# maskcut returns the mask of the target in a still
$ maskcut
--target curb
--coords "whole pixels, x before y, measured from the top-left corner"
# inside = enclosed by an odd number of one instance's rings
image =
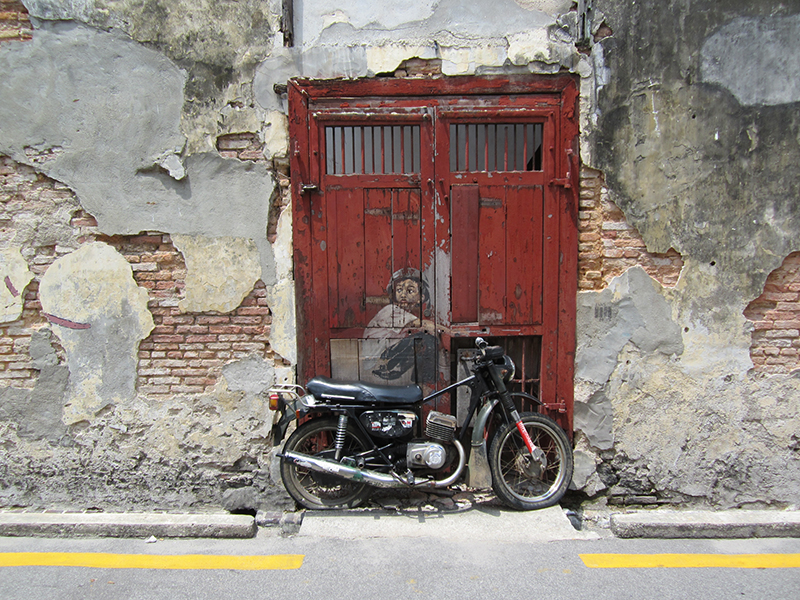
[[[721,511],[680,511],[655,510],[613,514],[610,518],[611,531],[619,538],[651,538],[674,539],[678,538],[701,539],[726,539],[785,537],[800,537],[800,511],[737,510]]]
[[[142,513],[12,513],[0,512],[0,536],[23,537],[102,537],[137,538],[153,536],[161,538],[253,538],[257,530],[254,517],[245,515],[219,514],[164,514]]]

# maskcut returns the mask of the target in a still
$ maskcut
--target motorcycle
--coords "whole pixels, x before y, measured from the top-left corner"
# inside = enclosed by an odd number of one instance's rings
[[[470,488],[493,489],[500,501],[516,510],[531,510],[552,506],[560,500],[570,484],[573,468],[572,448],[567,436],[554,420],[537,412],[518,412],[517,405],[542,406],[540,400],[529,394],[509,392],[507,385],[514,375],[514,365],[501,346],[490,346],[481,338],[476,339],[477,352],[466,378],[425,397],[418,385],[392,386],[315,377],[308,381],[305,389],[298,385],[277,385],[269,390],[270,408],[277,412],[273,433],[274,445],[280,444],[290,423],[296,419],[300,422],[279,453],[281,474],[286,490],[299,505],[313,510],[353,508],[368,500],[373,488],[446,488],[462,480]],[[463,385],[471,389],[469,409],[462,428],[454,416],[430,409],[422,429],[423,405]]]

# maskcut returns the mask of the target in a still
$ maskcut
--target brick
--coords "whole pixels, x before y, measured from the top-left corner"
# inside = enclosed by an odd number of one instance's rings
[[[170,370],[165,368],[147,368],[143,369],[141,367],[138,371],[138,375],[144,377],[149,377],[166,375],[170,375]]]
[[[249,337],[243,334],[221,334],[217,337],[219,342],[241,342],[248,341]]]
[[[218,342],[216,343],[209,344],[206,346],[209,350],[213,350],[217,351],[222,350],[227,350],[231,349],[231,343],[227,342]]]
[[[174,393],[197,394],[205,392],[205,388],[201,386],[172,385],[174,386],[170,386],[170,392]]]
[[[214,334],[236,334],[242,332],[242,326],[238,325],[212,325],[207,328],[207,332]]]
[[[217,341],[217,335],[189,335],[185,338],[187,343],[212,343]]]
[[[266,310],[262,307],[255,307],[241,306],[236,311],[237,315],[242,316],[252,316],[265,314]]]
[[[186,377],[183,383],[190,386],[202,386],[206,387],[216,385],[216,379],[209,377]]]
[[[261,342],[240,342],[233,344],[233,350],[258,352],[262,352],[265,348],[265,343]]]
[[[194,317],[189,315],[168,315],[164,316],[162,322],[166,325],[183,325],[190,324],[194,323]]]
[[[176,327],[176,333],[191,334],[201,335],[204,334],[208,334],[210,330],[208,326],[204,325],[180,325]]]
[[[185,341],[185,336],[181,335],[155,335],[151,336],[154,343],[180,343]]]
[[[145,394],[160,395],[169,394],[170,390],[169,386],[142,385],[138,385],[137,389],[140,393]]]
[[[18,370],[0,371],[0,379],[24,379],[28,378],[32,375],[32,371]]]
[[[231,316],[209,316],[203,315],[196,318],[196,322],[199,324],[216,324],[231,323]]]
[[[262,323],[262,317],[252,316],[235,316],[231,318],[231,322],[235,324],[246,325],[257,325]]]

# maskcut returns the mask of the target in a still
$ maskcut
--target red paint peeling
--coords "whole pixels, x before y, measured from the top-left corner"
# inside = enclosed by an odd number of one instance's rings
[[[6,276],[4,281],[7,288],[12,295],[14,297],[18,297],[20,295],[18,290],[16,289],[11,280],[9,276]]]
[[[44,312],[44,315],[48,320],[50,322],[57,325],[72,329],[79,330],[89,329],[91,326],[91,324],[85,323],[79,323],[50,314]]]

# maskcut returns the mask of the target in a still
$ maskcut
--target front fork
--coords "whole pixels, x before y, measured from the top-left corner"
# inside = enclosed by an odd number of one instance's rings
[[[503,380],[494,368],[491,368],[491,375],[495,386],[500,395],[501,401],[511,419],[514,423],[522,438],[532,460],[541,465],[542,469],[546,469],[546,457],[544,452],[533,441],[523,423],[520,415],[516,408]]]

